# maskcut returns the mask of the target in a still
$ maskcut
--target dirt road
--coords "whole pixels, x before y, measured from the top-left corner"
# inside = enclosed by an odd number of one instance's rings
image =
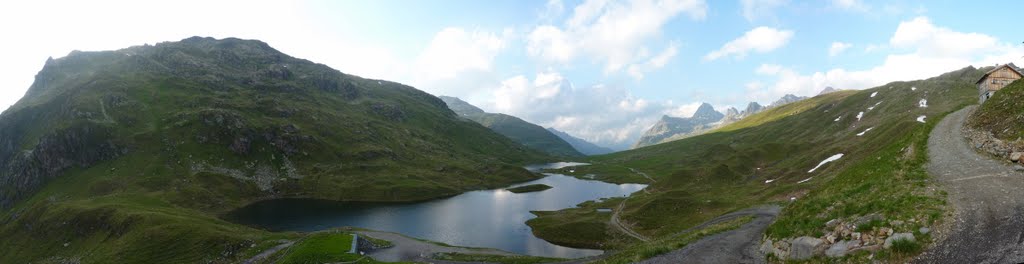
[[[947,228],[941,228],[936,231],[937,244],[915,259],[915,263],[1024,263],[1024,174],[1016,172],[1007,164],[993,160],[974,151],[962,134],[962,125],[967,117],[977,106],[971,106],[951,114],[944,118],[931,133],[928,144],[930,162],[927,166],[928,172],[949,191],[948,199],[955,211]]]
[[[720,233],[704,238],[685,247],[641,262],[647,264],[676,263],[764,263],[764,257],[757,250],[764,232],[781,210],[780,206],[762,206],[742,210],[720,216],[688,230],[699,230],[707,226],[750,215],[755,218],[737,229]]]

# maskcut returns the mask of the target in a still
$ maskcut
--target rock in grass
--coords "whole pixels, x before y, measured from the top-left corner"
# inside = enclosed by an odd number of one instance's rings
[[[884,248],[888,248],[892,247],[894,241],[904,239],[911,242],[915,242],[915,238],[913,234],[911,233],[895,233],[886,239],[883,246]]]
[[[776,248],[775,247],[772,240],[768,239],[763,242],[759,250],[762,254],[766,255],[770,253],[772,253],[772,249]]]
[[[794,260],[804,260],[809,259],[816,255],[816,254],[820,254],[821,249],[823,249],[825,242],[821,239],[813,237],[803,236],[805,237],[799,237],[793,240],[790,252],[789,257]]]
[[[843,257],[848,253],[850,248],[854,247],[859,245],[859,241],[855,240],[851,241],[846,240],[842,240],[837,242],[830,247],[825,251],[825,255],[829,257]]]
[[[517,187],[505,189],[507,190],[514,193],[518,193],[535,192],[546,190],[551,188],[553,187],[543,184],[533,184],[529,185],[519,186]]]

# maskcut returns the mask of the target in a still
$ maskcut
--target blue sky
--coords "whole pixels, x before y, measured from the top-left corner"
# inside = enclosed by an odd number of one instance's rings
[[[898,80],[922,79],[970,65],[981,66],[1021,61],[1024,48],[1012,22],[1020,5],[1017,1],[988,2],[981,6],[960,1],[870,1],[852,0],[818,1],[760,0],[723,1],[681,0],[581,1],[312,1],[290,2],[237,1],[179,1],[152,5],[126,1],[71,2],[11,1],[0,4],[0,33],[8,40],[1,43],[0,107],[5,108],[21,97],[48,56],[62,57],[72,50],[107,50],[181,39],[194,35],[259,39],[288,54],[326,64],[347,73],[402,82],[436,95],[458,96],[488,111],[507,113],[599,143],[620,148],[629,145],[662,115],[689,116],[702,101],[710,103],[723,112],[727,107],[741,108],[749,102],[769,103],[785,94],[813,95],[828,85],[842,89],[863,89]]]

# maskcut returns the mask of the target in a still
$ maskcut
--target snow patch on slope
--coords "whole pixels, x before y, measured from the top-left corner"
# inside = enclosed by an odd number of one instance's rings
[[[867,132],[873,129],[873,127],[871,127],[855,135],[858,136],[862,136]]]
[[[836,154],[822,161],[816,166],[808,171],[808,173],[812,173],[813,172],[820,167],[825,164],[839,159],[845,154],[840,153],[838,154]]]

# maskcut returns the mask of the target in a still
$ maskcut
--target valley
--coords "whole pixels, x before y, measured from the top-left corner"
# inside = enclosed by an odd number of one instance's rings
[[[891,82],[861,90],[825,89],[812,98],[788,94],[765,107],[753,101],[742,111],[730,107],[725,114],[702,102],[690,117],[663,116],[639,137],[635,148],[617,152],[558,129],[537,125],[507,114],[487,112],[456,97],[437,96],[397,82],[363,78],[281,52],[259,40],[195,37],[109,51],[79,52],[47,61],[24,97],[0,115],[0,236],[0,263],[373,263],[386,262],[609,263],[920,262],[1019,261],[1013,190],[1018,168],[999,160],[1019,161],[1019,97],[1022,85],[1015,81],[978,108],[976,82],[995,67],[966,67],[926,79]],[[971,235],[980,233],[991,239],[979,244]]]

